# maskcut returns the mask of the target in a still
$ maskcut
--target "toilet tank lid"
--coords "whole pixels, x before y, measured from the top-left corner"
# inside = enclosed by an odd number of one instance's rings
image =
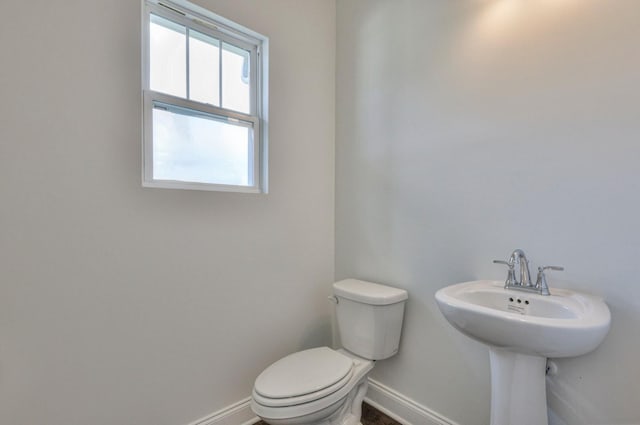
[[[393,304],[407,300],[409,294],[405,290],[375,283],[354,279],[344,279],[333,284],[334,295],[354,301],[372,305],[386,305]]]

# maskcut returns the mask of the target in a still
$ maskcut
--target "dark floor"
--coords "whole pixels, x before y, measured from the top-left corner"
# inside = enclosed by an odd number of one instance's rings
[[[366,403],[363,403],[362,425],[401,425],[396,421],[390,418],[386,415]],[[265,422],[261,421],[255,425],[267,425]]]
[[[401,425],[401,424],[373,407],[366,403],[363,403],[363,412],[361,421],[363,425]]]

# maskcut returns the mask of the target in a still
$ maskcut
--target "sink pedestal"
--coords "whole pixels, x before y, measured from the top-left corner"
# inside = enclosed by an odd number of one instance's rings
[[[546,357],[522,354],[496,348],[490,346],[491,386],[491,425],[548,425],[546,394]]]

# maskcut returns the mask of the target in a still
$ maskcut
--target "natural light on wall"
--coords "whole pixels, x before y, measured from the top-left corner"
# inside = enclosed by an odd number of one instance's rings
[[[518,81],[527,81],[531,84],[536,72],[544,64],[551,65],[559,55],[565,55],[560,46],[575,25],[575,21],[588,13],[590,7],[579,0],[477,0],[467,20],[455,37],[456,45],[449,58],[453,73],[460,79],[461,83],[475,87],[492,87],[496,89],[506,89],[509,83],[517,84]]]
[[[490,0],[488,1],[482,1],[482,6],[473,31],[475,36],[490,38],[498,36],[508,36],[510,32],[516,32],[524,27],[529,23],[539,21],[547,15],[552,18],[557,18],[565,13],[570,12],[571,7],[579,3],[579,0]]]

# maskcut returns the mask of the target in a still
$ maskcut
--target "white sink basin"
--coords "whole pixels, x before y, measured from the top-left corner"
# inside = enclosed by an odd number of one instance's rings
[[[436,294],[438,306],[448,321],[461,332],[470,337],[491,346],[525,354],[547,357],[570,357],[582,355],[595,349],[602,341],[609,330],[611,318],[608,307],[601,298],[568,290],[552,288],[550,297],[521,291],[504,289],[504,282],[484,280],[479,280],[452,285],[439,290]]]
[[[439,307],[447,320],[462,333],[489,346],[491,373],[491,425],[548,425],[546,397],[545,369],[547,357],[569,357],[585,354],[595,349],[602,341],[609,330],[611,319],[609,309],[601,298],[564,289],[550,289],[551,295],[545,296],[528,292],[504,289],[504,282],[481,280],[457,284],[441,289],[435,295]]]

